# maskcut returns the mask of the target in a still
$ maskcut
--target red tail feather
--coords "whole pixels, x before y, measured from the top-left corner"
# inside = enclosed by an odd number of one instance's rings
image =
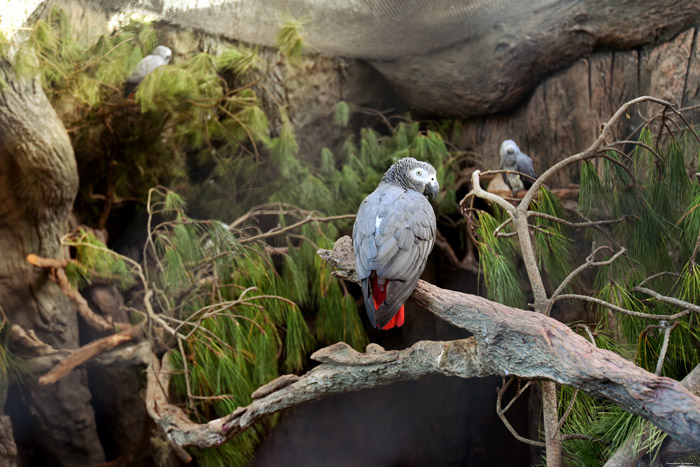
[[[384,285],[379,285],[376,275],[371,276],[371,285],[372,295],[375,306],[375,311],[386,300],[386,287],[390,281],[387,279]],[[396,327],[403,326],[405,318],[404,311],[404,306],[403,304],[396,314],[382,329],[387,330]]]

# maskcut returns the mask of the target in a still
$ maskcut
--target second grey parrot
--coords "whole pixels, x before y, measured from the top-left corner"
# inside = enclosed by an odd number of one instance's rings
[[[168,64],[172,57],[172,53],[170,49],[164,45],[160,45],[155,48],[151,54],[143,58],[137,65],[133,73],[127,78],[124,95],[126,97],[132,97],[136,88],[143,79],[150,73],[160,66]]]
[[[378,186],[360,205],[353,229],[353,241],[357,274],[360,279],[366,311],[373,327],[388,329],[404,323],[404,303],[411,294],[426,265],[427,258],[434,245],[436,232],[436,217],[427,196],[434,198],[439,190],[435,168],[428,163],[408,157],[399,160],[387,170]]]
[[[501,145],[499,150],[500,158],[500,169],[519,172],[529,176],[535,178],[535,173],[533,163],[531,158],[525,154],[521,152],[519,148],[513,140],[504,140]],[[510,174],[503,173],[502,176],[506,184],[514,191],[525,189],[529,189],[533,183],[532,179],[516,174]]]

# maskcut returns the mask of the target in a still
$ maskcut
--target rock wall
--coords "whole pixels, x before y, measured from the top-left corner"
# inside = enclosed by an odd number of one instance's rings
[[[462,148],[481,154],[481,168],[496,169],[499,163],[498,149],[503,139],[514,139],[525,153],[533,157],[537,174],[561,159],[584,150],[597,138],[601,124],[607,121],[624,102],[643,95],[658,97],[685,108],[700,104],[700,47],[697,28],[693,27],[681,33],[670,41],[654,47],[620,52],[600,52],[579,60],[570,67],[543,80],[523,103],[510,113],[464,120]],[[615,137],[624,139],[631,135],[643,121],[661,111],[661,106],[643,105],[635,109],[616,126]],[[553,183],[559,187],[577,181],[578,167],[572,167]],[[692,123],[697,123],[700,113],[686,112]]]

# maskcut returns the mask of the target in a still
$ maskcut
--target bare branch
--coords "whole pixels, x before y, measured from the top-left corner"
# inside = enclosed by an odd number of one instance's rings
[[[640,141],[628,140],[619,140],[621,141],[616,141],[608,144],[608,146],[617,145],[622,145],[629,144],[638,146],[642,147],[652,153],[655,157],[657,161],[663,160],[662,159],[658,152],[645,143]],[[603,149],[608,149],[607,147]],[[664,107],[664,111],[666,110]],[[658,137],[657,140],[658,142]]]
[[[85,351],[85,347],[89,346],[90,344],[75,350],[63,349],[56,349],[40,340],[31,329],[27,331],[20,326],[15,324],[10,328],[10,336],[15,346],[19,346],[23,351],[21,355],[26,357],[25,353],[38,356],[27,358],[27,368],[34,374],[40,374],[59,367],[67,361],[71,361],[70,366],[74,368],[75,355]],[[151,352],[149,342],[142,342],[137,344],[120,348],[91,356],[90,360],[79,362],[89,367],[98,367],[108,365],[138,365],[146,363],[145,352]],[[95,344],[99,347],[104,344]],[[115,336],[108,336],[109,339]]]
[[[99,354],[112,349],[132,339],[141,330],[143,326],[135,326],[118,333],[95,340],[71,352],[67,357],[38,380],[40,384],[45,385],[53,384],[57,382],[77,367]]]
[[[578,322],[575,326],[575,327],[579,327],[584,329],[586,332],[593,346],[597,346],[594,336],[590,329],[587,325],[579,323]]]
[[[670,338],[670,334],[674,327],[676,323],[669,325],[668,323],[662,322],[662,326],[664,327],[664,337],[661,350],[657,361],[657,365],[655,371],[656,376],[661,375],[665,358],[668,348]]]
[[[524,391],[530,383],[528,383],[525,387],[520,389],[506,407],[502,409],[502,397],[506,390],[514,379],[512,378],[505,382],[505,379],[502,387],[497,390],[496,412],[499,417],[508,430],[518,441],[537,447],[546,447],[544,442],[532,440],[521,436],[509,422],[505,414],[514,402]]]
[[[576,398],[580,389],[576,388],[575,389],[567,408],[562,416],[559,421],[556,427],[556,432],[559,432],[569,415],[572,410],[575,403]]]
[[[306,218],[291,225],[278,229],[273,229],[265,233],[250,237],[243,237],[238,240],[242,244],[260,240],[283,234],[287,232],[295,229],[309,222],[327,222],[331,221],[356,218],[355,214],[340,215],[325,217],[316,217],[312,214],[309,214]]]
[[[687,314],[688,310],[696,312],[700,312],[700,306],[675,298],[666,296],[652,290],[644,287],[636,286],[633,290],[637,292],[641,292],[651,296],[660,302],[669,304],[677,306],[685,309],[685,313]],[[671,317],[666,319],[672,319]]]
[[[503,208],[507,212],[512,215],[515,209],[512,205],[502,198],[501,197],[483,190],[480,185],[479,179],[480,171],[476,169],[472,174],[472,190],[476,196],[496,204]]]
[[[35,254],[29,254],[26,258],[29,263],[36,267],[48,268],[52,272],[51,277],[60,287],[64,295],[73,301],[77,308],[78,313],[84,319],[86,323],[95,329],[104,332],[109,332],[113,331],[113,325],[91,310],[86,300],[75,287],[71,284],[66,275],[64,267],[71,261],[64,259],[42,258]]]
[[[585,262],[570,273],[562,282],[552,294],[548,301],[547,308],[548,306],[548,314],[557,298],[561,293],[576,276],[585,270],[591,268],[610,264],[626,252],[625,248],[620,249],[617,253],[613,254],[609,259],[602,261],[595,262],[595,254],[603,249],[611,250],[610,247],[604,246],[596,248],[594,243],[594,248],[590,255],[587,257]]]
[[[613,224],[623,222],[628,219],[633,219],[638,220],[637,216],[627,215],[622,216],[618,219],[594,221],[578,222],[571,222],[548,214],[535,211],[528,211],[527,213],[528,217],[538,217],[542,218],[565,225],[571,228],[585,228]]]
[[[630,316],[634,316],[639,318],[663,320],[676,320],[690,313],[692,311],[687,309],[681,312],[671,315],[653,314],[633,311],[618,306],[601,299],[589,296],[576,294],[563,294],[556,297],[555,301],[566,299],[574,299],[592,302],[610,309]]]

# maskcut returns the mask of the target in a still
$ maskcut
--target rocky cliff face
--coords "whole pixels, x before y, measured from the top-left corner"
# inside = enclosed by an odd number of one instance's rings
[[[624,102],[639,96],[648,95],[664,99],[684,108],[700,105],[700,51],[697,30],[694,26],[667,42],[654,47],[618,52],[599,52],[577,61],[570,67],[544,79],[521,105],[510,112],[494,116],[467,119],[464,123],[463,148],[483,155],[483,168],[495,168],[499,165],[498,150],[501,140],[508,138],[516,140],[523,151],[532,156],[538,173],[565,157],[583,151],[598,136],[600,127]],[[627,139],[644,120],[659,113],[662,108],[653,105],[639,107],[617,126],[615,138]],[[558,182],[560,186],[577,181],[577,167],[572,167]],[[691,119],[698,116],[691,111]]]

